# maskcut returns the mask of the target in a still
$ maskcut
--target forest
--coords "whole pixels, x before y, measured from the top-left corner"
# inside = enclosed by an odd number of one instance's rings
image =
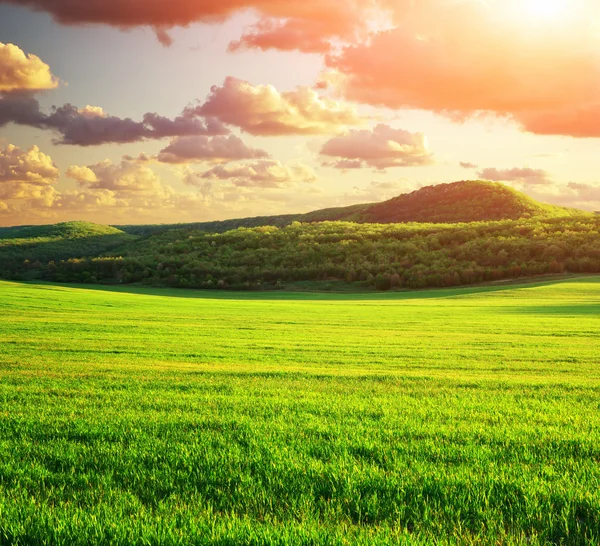
[[[162,287],[249,290],[289,288],[411,289],[458,286],[551,274],[600,273],[600,215],[539,203],[505,185],[479,181],[466,181],[427,187],[382,203],[316,211],[309,214],[251,218],[185,225],[105,226],[80,221],[46,226],[0,228],[0,277],[7,279],[84,283],[128,284],[133,283]]]
[[[142,283],[146,285],[188,288],[254,290],[287,287],[300,283],[337,282],[355,287],[376,289],[449,287],[551,274],[600,272],[600,216],[511,220],[454,224],[360,224],[344,222],[294,223],[286,227],[241,228],[223,233],[209,233],[193,229],[170,230],[143,238],[117,232],[86,237],[83,229],[81,237],[59,241],[38,239],[37,243],[0,245],[0,275],[7,279],[86,283]],[[63,258],[51,257],[59,249]]]

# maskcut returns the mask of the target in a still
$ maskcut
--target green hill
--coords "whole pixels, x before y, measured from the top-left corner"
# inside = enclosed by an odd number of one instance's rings
[[[0,228],[0,276],[11,277],[11,271],[19,270],[23,272],[23,276],[27,278],[30,268],[34,270],[41,262],[50,262],[101,255],[136,238],[114,227],[84,222],[69,222],[52,225],[42,226],[23,226],[7,228]]]
[[[501,184],[471,181],[429,187],[377,204],[323,210],[301,215],[288,215],[173,226],[133,226],[126,231],[112,227],[80,222],[4,229],[0,231],[0,277],[16,279],[41,279],[65,282],[146,283],[151,285],[196,288],[264,289],[304,283],[333,282],[360,287],[388,288],[402,286],[413,288],[462,285],[550,273],[600,273],[600,244],[597,237],[600,217],[580,211],[541,204]]]
[[[370,206],[364,212],[363,221],[374,223],[402,223],[409,222],[454,223],[528,218],[533,217],[554,217],[571,215],[580,211],[540,203],[522,193],[502,184],[482,181],[463,181],[426,187],[411,193],[399,196],[388,201]]]
[[[50,225],[34,226],[23,226],[0,228],[0,239],[27,239],[52,238],[71,239],[88,237],[93,236],[102,236],[124,234],[121,230],[111,226],[96,224],[88,222],[75,221]]]
[[[455,223],[539,217],[547,218],[568,216],[588,213],[578,210],[555,206],[541,203],[503,184],[484,181],[462,181],[453,183],[425,187],[414,192],[402,195],[381,203],[356,205],[345,207],[324,209],[302,214],[267,216],[188,224],[170,225],[116,226],[128,233],[145,236],[161,231],[184,228],[201,230],[214,233],[221,233],[242,227],[252,228],[266,225],[280,227],[288,226],[295,221],[306,223],[329,221],[343,221],[361,223],[404,223],[415,222],[438,223]]]

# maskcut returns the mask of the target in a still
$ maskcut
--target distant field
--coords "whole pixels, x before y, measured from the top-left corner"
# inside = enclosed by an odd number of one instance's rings
[[[197,544],[237,545],[424,544],[579,545],[600,544],[600,276],[583,279],[516,286],[362,295],[206,292],[0,283],[0,544],[154,545]]]

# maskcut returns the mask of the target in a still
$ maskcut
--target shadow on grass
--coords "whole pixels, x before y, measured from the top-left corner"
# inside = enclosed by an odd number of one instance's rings
[[[106,285],[55,283],[39,281],[6,281],[26,285],[52,289],[57,288],[78,289],[159,297],[174,297],[181,298],[231,300],[316,301],[394,301],[451,298],[522,289],[528,289],[577,282],[600,283],[600,276],[568,277],[562,276],[555,278],[533,279],[529,282],[523,281],[449,289],[403,290],[383,292],[370,291],[358,292],[334,292],[310,291],[277,290],[267,291],[228,291],[148,287],[137,285]],[[518,308],[515,312],[530,314],[540,313],[547,314],[583,314],[572,310],[582,307],[590,308],[584,314],[600,314],[600,304],[586,304],[582,306],[559,306]]]

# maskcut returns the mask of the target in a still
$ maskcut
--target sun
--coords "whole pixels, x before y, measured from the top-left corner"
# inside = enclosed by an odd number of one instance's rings
[[[545,19],[549,20],[558,19],[568,11],[569,4],[569,0],[525,0],[524,2],[526,11],[532,16],[541,19]]]

